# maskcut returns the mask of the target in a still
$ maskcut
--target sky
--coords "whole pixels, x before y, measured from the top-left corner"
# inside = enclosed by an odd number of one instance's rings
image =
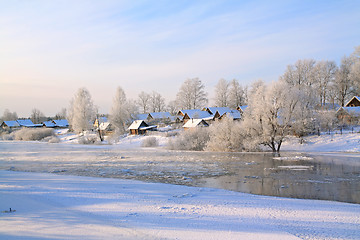
[[[243,85],[249,85],[260,78],[266,82],[276,81],[284,72],[287,65],[294,64],[298,59],[332,60],[339,63],[342,57],[351,54],[360,43],[360,1],[316,1],[298,0],[273,1],[181,0],[126,1],[116,0],[95,1],[87,0],[32,0],[14,1],[0,0],[0,117],[6,108],[17,113],[19,117],[29,117],[33,108],[37,108],[47,116],[53,116],[63,108],[67,108],[71,99],[79,88],[84,87],[88,89],[100,113],[109,113],[117,86],[123,87],[128,98],[135,100],[141,91],[159,93],[168,101],[174,100],[181,85],[186,79],[198,77],[204,84],[211,100],[214,93],[214,87],[221,78],[228,80],[236,79]]]

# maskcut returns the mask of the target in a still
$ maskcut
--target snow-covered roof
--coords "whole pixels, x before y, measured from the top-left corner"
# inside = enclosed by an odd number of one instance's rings
[[[209,107],[205,109],[211,114],[215,115],[216,113],[217,111],[221,117],[224,113],[231,112],[231,109],[227,107]]]
[[[187,121],[183,126],[183,128],[193,128],[198,126],[202,127],[206,127],[209,125],[202,119],[191,119]]]
[[[359,103],[360,101],[360,97],[358,96],[354,96],[351,100],[350,98],[350,101],[349,101],[344,105],[347,106],[351,103],[349,102],[352,102],[355,98]]]
[[[148,114],[154,119],[160,119],[171,118],[171,114],[168,112],[153,112]]]
[[[137,120],[146,120],[148,118],[149,114],[147,113],[143,114],[138,114],[136,117]]]
[[[240,111],[236,110],[231,110],[230,112],[226,112],[224,115],[231,118],[235,120],[236,119],[241,119],[241,115]]]
[[[342,107],[336,112],[338,112],[342,109],[346,112],[350,114],[355,116],[360,117],[360,107]]]
[[[45,127],[51,128],[56,127],[56,124],[52,121],[44,121],[43,124]]]
[[[102,130],[107,130],[109,128],[110,124],[110,122],[102,122],[101,124],[100,122],[99,129]]]
[[[17,121],[20,126],[27,127],[35,127],[35,124],[29,119],[21,119],[17,120]]]
[[[209,113],[208,111],[203,111],[195,109],[196,110],[187,110],[186,109],[184,118],[186,115],[191,119],[199,119],[210,120],[214,118],[214,115]]]
[[[2,123],[6,124],[7,127],[20,127],[20,124],[16,121],[5,121]]]
[[[242,112],[246,111],[244,110],[249,106],[245,105],[243,106],[238,106],[238,108],[236,108]]]
[[[67,120],[65,119],[61,119],[57,120],[53,120],[53,121],[57,127],[69,127],[69,124]]]
[[[158,126],[150,126],[143,120],[135,120],[128,128],[128,130],[145,130],[155,128]]]

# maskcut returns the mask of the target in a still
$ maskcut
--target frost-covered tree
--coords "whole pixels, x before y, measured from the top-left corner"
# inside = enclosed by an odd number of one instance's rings
[[[123,134],[125,131],[127,126],[136,113],[136,108],[135,104],[130,101],[127,100],[126,95],[124,91],[121,87],[118,87],[116,91],[115,95],[113,99],[113,102],[110,113],[110,121],[114,127],[117,134]]]
[[[217,107],[228,107],[229,91],[229,82],[224,79],[220,79],[215,87],[215,103]]]
[[[150,94],[147,93],[143,91],[138,95],[137,105],[138,103],[140,110],[141,108],[142,113],[146,113],[149,112],[150,105],[150,101],[151,97]]]
[[[359,96],[360,96],[360,46],[358,46],[352,54],[353,62],[353,64],[351,68],[350,77],[354,87],[354,95]]]
[[[68,110],[68,120],[71,127],[75,132],[80,133],[84,131],[92,129],[93,122],[95,119],[97,110],[93,103],[91,96],[89,92],[86,88],[80,88],[76,93],[70,103],[70,106]]]
[[[30,118],[32,122],[37,124],[41,122],[43,118],[44,120],[45,116],[39,109],[33,108],[31,113],[31,117]]]
[[[241,86],[238,80],[234,79],[230,82],[229,87],[229,98],[228,102],[229,102],[228,106],[231,108],[235,109],[239,106],[242,106],[247,104],[246,94],[247,90],[246,87]]]
[[[150,96],[150,111],[153,112],[161,112],[165,110],[165,99],[161,96],[162,95],[156,92],[154,90]]]
[[[18,116],[16,112],[12,112],[8,109],[5,109],[3,113],[2,120],[5,121],[14,121],[18,119]]]
[[[169,139],[168,147],[173,150],[184,150],[203,151],[206,147],[207,143],[209,140],[209,135],[208,128],[206,127],[198,127],[200,128],[196,128],[189,130],[181,132],[180,134],[170,140]]]
[[[178,111],[177,104],[176,106],[176,101],[170,101],[167,106],[167,111],[172,115],[176,115]]]
[[[317,93],[320,105],[324,105],[328,99],[329,85],[334,81],[337,68],[336,63],[333,61],[319,61],[321,62],[317,62],[314,68],[314,72],[313,75],[314,79],[314,83]]]
[[[199,78],[193,78],[191,79],[187,79],[181,86],[178,93],[177,92],[176,100],[178,107],[184,109],[196,109],[204,107],[207,103],[208,101],[207,97],[207,93],[205,91],[205,87],[204,85]]]
[[[337,98],[341,106],[344,106],[347,100],[350,98],[353,93],[353,83],[351,80],[350,74],[351,72],[351,68],[353,64],[352,58],[344,56],[341,61],[341,64],[335,76],[334,86],[337,91]]]
[[[242,123],[242,128],[244,132],[244,147],[247,149],[255,149],[260,145],[268,147],[274,152],[279,152],[283,141],[287,134],[288,134],[295,119],[295,114],[299,100],[297,97],[299,90],[295,87],[292,88],[287,84],[281,81],[277,82],[273,82],[268,88],[263,82],[256,82],[256,84],[252,86],[251,93],[249,97],[249,106],[244,115],[244,119]]]
[[[309,86],[313,85],[314,80],[313,78],[314,68],[316,61],[312,59],[306,59],[304,60],[299,60],[293,65],[288,65],[286,70],[284,74],[281,77],[281,79],[292,86],[296,86],[300,89],[305,86]]]

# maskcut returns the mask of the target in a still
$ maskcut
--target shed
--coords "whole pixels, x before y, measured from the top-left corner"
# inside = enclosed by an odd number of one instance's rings
[[[128,128],[128,129],[130,132],[130,134],[137,135],[141,134],[145,134],[148,131],[152,131],[156,129],[158,127],[156,126],[150,126],[143,120],[135,120]]]
[[[209,125],[207,122],[202,119],[192,119],[188,121],[183,125],[184,130],[192,129],[198,127],[208,127]]]

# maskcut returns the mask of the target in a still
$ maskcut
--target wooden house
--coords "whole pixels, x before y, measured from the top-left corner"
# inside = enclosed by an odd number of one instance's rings
[[[150,126],[143,120],[135,120],[128,128],[128,129],[130,132],[130,134],[135,135],[144,134],[148,131],[152,131],[156,130],[157,126]]]
[[[336,115],[337,119],[344,124],[352,125],[354,124],[358,124],[360,120],[360,106],[356,107],[341,107],[337,110]]]
[[[12,129],[19,128],[20,126],[20,124],[16,121],[5,121],[1,124],[1,128],[6,129]]]
[[[59,120],[54,120],[52,121],[55,125],[56,128],[68,128],[69,126],[68,120],[64,119],[57,119]]]
[[[185,124],[188,120],[193,119],[201,119],[205,121],[209,121],[214,120],[214,115],[209,113],[208,111],[204,111],[197,109],[192,109],[190,110],[183,110],[179,111],[178,115],[181,116],[182,116],[182,120]]]
[[[360,107],[360,98],[359,96],[355,96],[344,106],[347,107]]]
[[[209,125],[205,120],[201,119],[191,119],[187,121],[183,126],[184,130],[195,129],[193,128],[202,127],[208,127]]]

